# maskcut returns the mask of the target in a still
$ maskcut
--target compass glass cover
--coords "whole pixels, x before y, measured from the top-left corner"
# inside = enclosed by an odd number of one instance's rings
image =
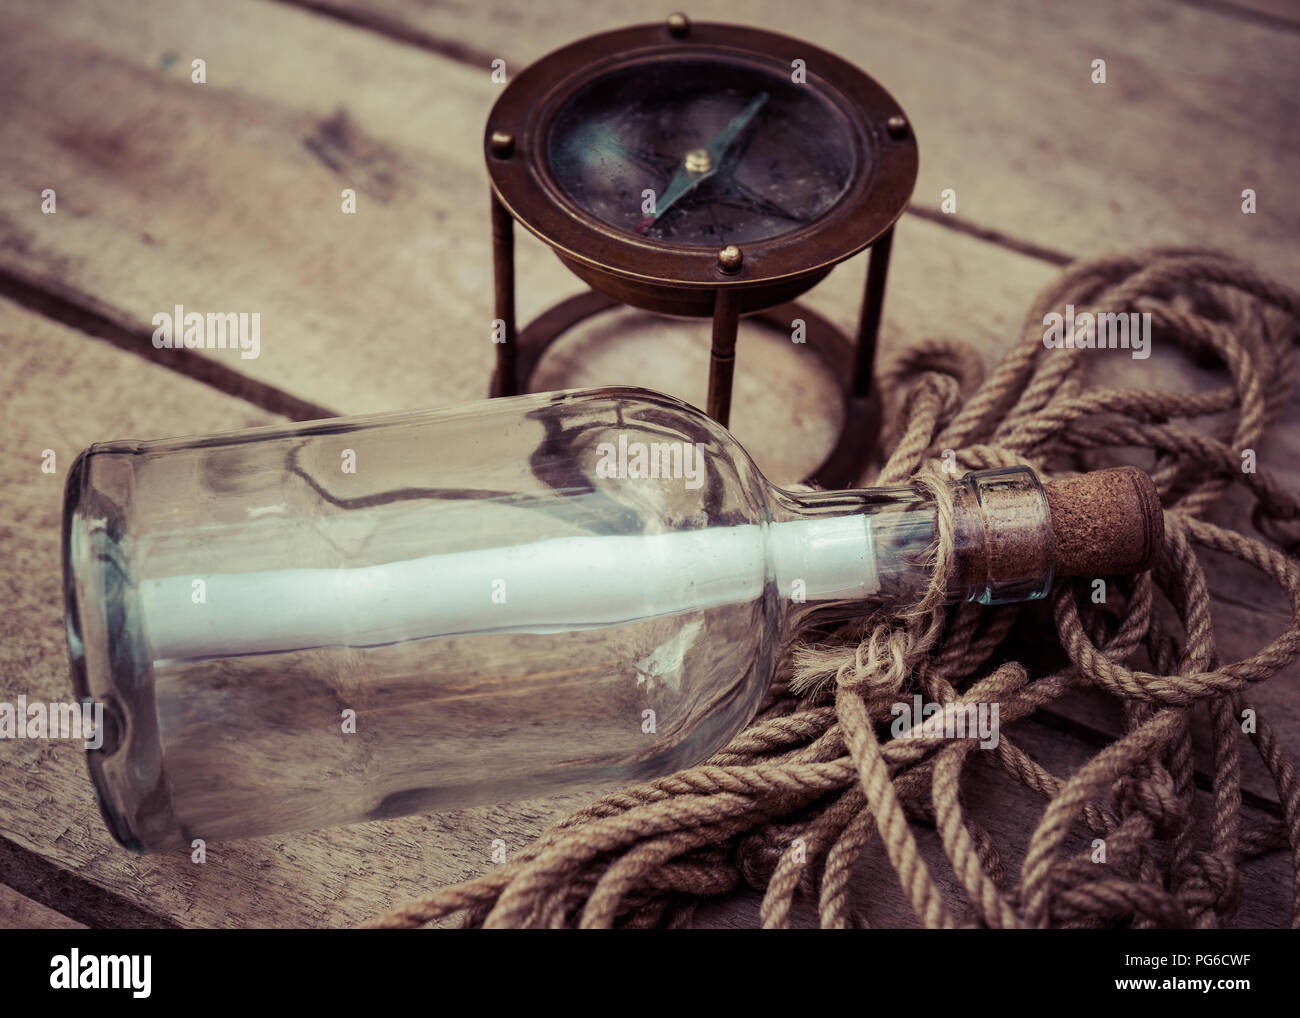
[[[546,148],[552,175],[566,195],[588,215],[636,236],[685,245],[714,247],[763,240],[802,228],[826,213],[840,198],[856,174],[868,169],[856,165],[853,127],[839,109],[818,94],[814,86],[759,67],[716,59],[682,59],[635,64],[594,78],[566,100],[551,121]]]

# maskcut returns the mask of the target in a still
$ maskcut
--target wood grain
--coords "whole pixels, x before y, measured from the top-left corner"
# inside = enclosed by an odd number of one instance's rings
[[[0,300],[0,355],[6,357],[2,559],[8,606],[0,664],[5,689],[53,698],[67,696],[57,542],[60,478],[39,474],[40,449],[56,448],[62,468],[89,441],[211,431],[321,411],[356,412],[461,402],[483,395],[490,366],[490,257],[480,132],[498,91],[483,59],[503,55],[512,69],[583,33],[648,18],[627,0],[594,11],[569,0],[533,8],[503,0],[435,7],[401,0],[340,0],[296,6],[243,0],[214,9],[195,0],[118,5],[10,0],[0,19],[0,289],[39,314]],[[1108,2],[1046,15],[1028,1],[976,7],[929,2],[892,13],[843,2],[818,7],[701,5],[693,16],[748,21],[807,38],[860,63],[899,97],[919,132],[923,158],[916,213],[900,223],[883,329],[886,358],[936,334],[970,340],[992,364],[1016,333],[1020,314],[1066,253],[1084,256],[1159,242],[1224,244],[1281,276],[1295,273],[1300,204],[1294,193],[1300,36],[1214,6]],[[433,886],[486,871],[494,837],[514,851],[590,796],[580,795],[213,847],[203,868],[185,858],[127,856],[103,831],[77,746],[7,742],[0,757],[0,829],[10,896],[91,925],[349,925]],[[837,424],[829,381],[782,337],[742,330],[734,430],[773,480],[793,480],[822,456]],[[619,313],[570,336],[542,367],[547,386],[636,381],[700,401],[708,328]],[[262,355],[255,360],[204,352],[205,366],[148,345],[151,315],[180,303],[194,309],[262,313]],[[1282,626],[1274,596],[1249,575],[1214,570],[1222,656],[1241,656]],[[1065,732],[1027,724],[1016,731],[1059,774],[1119,727],[1105,707],[1084,697],[1064,705]],[[536,240],[518,231],[521,323],[580,286]],[[995,835],[1023,845],[1041,804],[996,778],[974,792]],[[855,886],[875,923],[907,926],[910,915],[886,862],[869,852]],[[1275,858],[1248,868],[1246,926],[1278,923],[1286,868]],[[808,302],[845,329],[856,315],[865,264],[839,268]],[[1258,692],[1292,749],[1300,746],[1300,701],[1293,669]],[[1295,479],[1300,433],[1295,403],[1260,458]],[[739,894],[706,914],[714,925],[752,925],[757,896]],[[1154,357],[1147,385],[1185,384],[1185,369]],[[1246,789],[1270,809],[1267,778],[1247,759]],[[1107,58],[1110,83],[1094,87],[1086,76],[1093,55]],[[1259,190],[1260,214],[1243,217],[1238,196],[1246,185]],[[958,191],[957,217],[935,211],[943,187]],[[40,215],[40,190],[57,188],[59,213]],[[358,214],[340,213],[342,188],[358,190]],[[190,82],[190,60],[207,60],[208,84]],[[50,320],[55,317],[110,340],[118,349]],[[922,836],[933,870],[941,871],[933,836]]]
[[[200,356],[320,406],[347,413],[462,402],[484,396],[491,363],[490,255],[480,131],[500,87],[463,65],[278,4],[242,3],[226,7],[219,33],[201,4],[138,3],[110,16],[99,7],[18,2],[5,26],[5,74],[12,83],[0,133],[13,186],[0,197],[0,270],[126,323],[142,341],[152,316],[179,303],[190,308],[261,311],[264,338],[259,359],[201,351]],[[909,218],[900,229],[885,322],[885,354],[951,327],[952,308],[961,308],[965,336],[996,356],[1033,293],[1052,275],[1048,267]],[[829,450],[838,416],[831,385],[808,352],[746,323],[739,354],[734,430],[775,481],[797,480]],[[598,346],[574,335],[540,379],[553,387],[638,380],[692,400],[702,399],[707,326],[660,320],[627,334],[598,319],[585,331],[604,330]],[[521,323],[582,287],[538,242],[519,229],[517,248]],[[861,298],[864,258],[836,271],[809,302],[842,328],[853,328]],[[76,181],[60,191],[66,220],[39,214],[39,190],[58,184],[55,166]],[[209,85],[190,83],[187,58],[201,52],[209,63]],[[358,189],[359,212],[349,217],[338,211],[343,186]],[[145,126],[171,124],[165,149]]]
[[[1100,0],[1086,4],[1043,5],[1027,0],[975,4],[938,0],[894,4],[808,3],[795,10],[781,0],[758,0],[739,6],[729,0],[699,0],[686,10],[695,21],[738,21],[808,40],[858,64],[896,96],[913,123],[922,152],[915,204],[937,212],[944,188],[957,191],[957,221],[1050,251],[1086,258],[1156,244],[1214,244],[1259,261],[1283,277],[1300,267],[1294,236],[1300,224],[1300,197],[1291,185],[1300,170],[1300,139],[1288,127],[1300,112],[1300,35],[1224,3],[1193,5],[1157,0]],[[400,0],[288,0],[371,26],[380,33],[455,40],[469,51],[484,77],[497,56],[515,70],[581,35],[657,19],[639,0],[614,0],[595,8],[578,0],[530,4],[512,0],[439,4]],[[1259,214],[1241,214],[1241,191],[1249,186],[1259,194]],[[1091,83],[1093,59],[1106,60],[1107,83]]]
[[[0,884],[0,929],[85,929],[85,925],[35,902]]]

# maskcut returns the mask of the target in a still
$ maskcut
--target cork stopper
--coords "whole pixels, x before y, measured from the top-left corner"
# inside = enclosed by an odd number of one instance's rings
[[[1132,466],[1099,470],[1043,483],[1049,508],[1055,547],[1055,572],[1057,576],[1094,577],[1137,573],[1149,568],[1164,541],[1163,511],[1153,482],[1146,473]]]

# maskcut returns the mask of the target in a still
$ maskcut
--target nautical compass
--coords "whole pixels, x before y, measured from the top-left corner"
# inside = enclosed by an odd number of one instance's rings
[[[785,36],[740,26],[690,22],[680,13],[657,25],[639,26],[591,36],[560,49],[525,69],[509,84],[490,114],[484,140],[492,193],[496,313],[500,331],[493,395],[524,392],[544,350],[564,332],[593,315],[623,304],[667,314],[714,318],[707,412],[724,425],[728,422],[739,316],[750,315],[788,333],[802,319],[805,341],[843,384],[844,421],[837,445],[811,478],[828,488],[854,483],[872,452],[881,412],[873,388],[873,364],[893,227],[911,195],[917,171],[917,150],[908,122],[895,100],[863,72],[832,54]],[[546,243],[592,291],[566,300],[516,334],[514,307],[513,221],[517,220]],[[869,247],[872,251],[855,344],[810,309],[791,303],[839,263]]]

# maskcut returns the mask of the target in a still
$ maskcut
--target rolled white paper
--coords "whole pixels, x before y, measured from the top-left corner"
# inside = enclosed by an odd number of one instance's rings
[[[445,635],[492,632],[550,633],[612,625],[692,611],[759,596],[769,577],[769,558],[782,597],[789,597],[794,580],[803,580],[802,595],[809,601],[868,597],[880,589],[867,516],[851,515],[773,523],[765,529],[756,524],[646,535],[568,537],[349,568],[310,568],[146,579],[139,584],[139,605],[153,660],[188,659],[336,646],[365,647]],[[206,604],[191,603],[193,580],[204,580]]]

